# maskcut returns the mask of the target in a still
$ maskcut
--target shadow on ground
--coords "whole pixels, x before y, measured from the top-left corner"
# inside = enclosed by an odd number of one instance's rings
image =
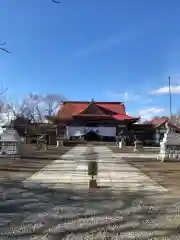
[[[50,240],[69,239],[117,239],[143,239],[162,239],[166,236],[173,240],[179,233],[178,229],[180,222],[180,218],[178,214],[180,208],[179,204],[173,205],[178,200],[168,197],[165,193],[141,192],[132,192],[123,190],[119,191],[108,188],[93,190],[74,190],[67,187],[54,189],[46,183],[43,186],[38,183],[33,187],[27,184],[26,186],[18,181],[9,181],[0,182],[0,239],[6,240],[7,239],[22,239],[26,240],[31,239],[46,239]],[[92,158],[96,159],[97,155],[90,149],[85,155],[85,161]],[[64,171],[62,164],[60,162],[59,170]],[[51,169],[55,171],[58,169]]]
[[[166,197],[162,194],[152,193],[149,194],[133,192],[113,192],[112,189],[92,190],[85,190],[77,191],[70,189],[50,189],[47,187],[26,187],[22,184],[9,182],[0,186],[1,195],[0,204],[0,239],[29,239],[32,237],[39,240],[44,236],[48,237],[42,239],[83,239],[111,239],[116,239],[112,237],[124,237],[121,239],[138,239],[134,237],[139,236],[139,239],[154,239],[158,237],[170,237],[172,240],[174,236],[178,236],[178,223],[177,210],[178,206],[170,207],[174,200]]]
[[[134,146],[124,146],[123,148],[119,148],[116,144],[116,146],[108,146],[109,149],[114,153],[126,153],[141,154],[158,154],[160,150],[160,148],[158,147],[145,147],[144,146],[143,151],[139,152],[134,152]]]
[[[163,163],[156,159],[148,159],[128,158],[124,158],[125,162],[140,170],[142,172],[151,178],[164,187],[170,190],[175,192],[180,191],[179,181],[180,177],[180,162],[163,162]]]
[[[24,170],[28,171],[35,172],[41,169],[48,164],[49,164],[54,160],[59,159],[62,155],[66,153],[73,148],[71,147],[65,147],[57,148],[53,146],[49,146],[48,150],[38,150],[34,147],[30,146],[27,146],[24,152],[22,153],[20,158],[8,157],[2,158],[1,156],[0,167],[0,171],[24,171]]]
[[[162,163],[161,161],[155,158],[146,158],[130,157],[130,155],[128,158],[124,157],[123,156],[123,160],[127,163],[140,170],[140,171],[148,176],[164,187],[174,192],[180,192],[179,180],[180,176],[180,161],[175,160],[173,161],[166,161]],[[125,151],[134,154],[131,148],[129,147],[128,147],[124,149],[123,150],[117,147],[109,147],[110,150],[114,153],[124,153]],[[157,153],[159,152],[159,148],[149,148],[145,149],[147,154]],[[146,152],[144,151],[140,153],[144,154]]]
[[[54,147],[56,146],[49,146],[49,150],[38,150],[35,146],[26,144],[28,145],[25,146],[25,150],[22,155],[21,158],[7,157],[1,157],[0,160],[0,182],[3,184],[4,181],[18,181],[16,180],[22,181],[27,178],[31,176],[34,173],[40,170],[50,164],[55,160],[60,158],[63,154],[67,153],[68,151],[72,149],[72,147],[66,146],[59,148]]]

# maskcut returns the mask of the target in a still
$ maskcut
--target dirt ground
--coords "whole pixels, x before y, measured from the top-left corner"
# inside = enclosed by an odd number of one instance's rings
[[[21,157],[19,160],[19,158],[9,157],[0,157],[0,182],[5,181],[21,181],[30,176],[34,173],[45,167],[45,166],[49,164],[53,161],[57,159],[71,149],[72,147],[68,146],[60,147],[62,148],[57,148],[54,146],[49,146],[48,150],[38,150],[32,145],[26,145],[26,147],[24,153]]]
[[[179,192],[180,194],[180,162],[166,162],[162,163],[158,160],[157,159],[143,158],[132,158],[128,157],[130,158],[124,158],[126,162],[132,165],[144,173],[157,182],[164,187],[171,191],[175,193]],[[122,153],[122,150],[117,147],[108,147],[115,153]],[[157,149],[146,149],[146,153],[149,154],[147,153],[157,152]],[[132,149],[129,149],[128,153],[132,153]]]

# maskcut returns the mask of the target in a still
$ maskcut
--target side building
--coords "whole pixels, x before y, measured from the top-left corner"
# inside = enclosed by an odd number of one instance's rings
[[[166,131],[166,123],[168,124],[171,130],[172,131],[180,134],[180,128],[170,120],[168,119],[170,118],[154,118],[154,119],[148,122],[140,124],[134,124],[130,127],[129,132],[129,136],[133,136],[128,143],[128,144],[132,145],[134,140],[136,139],[142,141],[144,146],[160,146],[160,141],[162,141],[162,140]]]
[[[92,100],[91,102],[85,101],[64,101],[61,106],[56,117],[49,119],[55,123],[57,127],[57,137],[64,136],[70,140],[80,139],[96,141],[115,141],[118,132],[123,132],[124,135],[128,135],[128,130],[132,124],[138,121],[140,119],[128,115],[125,110],[125,105],[121,102],[96,102]]]

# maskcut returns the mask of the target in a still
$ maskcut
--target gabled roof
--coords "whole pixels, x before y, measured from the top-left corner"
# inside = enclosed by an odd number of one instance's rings
[[[86,109],[79,113],[82,115],[83,114],[89,114],[87,115],[92,114],[97,114],[102,115],[106,113],[102,110],[105,110],[99,106],[93,101],[91,102],[90,102]]]
[[[64,101],[62,104],[62,106],[59,111],[59,112],[63,113],[71,112],[72,116],[73,115],[77,114],[83,111],[88,107],[91,102],[72,101]],[[98,106],[114,112],[117,113],[125,113],[125,108],[123,103],[121,102],[93,102]]]
[[[149,123],[155,126],[159,126],[163,124],[164,124],[170,120],[167,118],[155,118],[153,119],[149,122]]]
[[[124,104],[121,102],[90,102],[70,101],[64,101],[62,104],[58,113],[58,117],[62,119],[68,119],[73,117],[74,116],[96,116],[98,115],[100,117],[110,117],[119,120],[125,120],[125,119],[129,120],[133,120],[137,119],[126,114]],[[93,108],[100,108],[98,109],[100,110],[95,113],[88,112],[88,106],[90,110],[90,108],[94,105],[96,106]]]
[[[167,124],[178,130],[180,130],[179,126],[178,126],[172,122],[169,118],[155,118],[153,119],[148,123],[154,126],[156,128],[161,127],[159,126],[166,124],[164,123],[169,123]]]
[[[124,114],[120,114],[112,115],[115,119],[120,120],[132,120],[139,119],[128,115],[126,113]]]

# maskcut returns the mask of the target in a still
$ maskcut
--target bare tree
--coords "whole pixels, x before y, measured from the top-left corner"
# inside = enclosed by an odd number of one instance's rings
[[[8,115],[6,111],[6,107],[4,94],[7,92],[8,88],[4,88],[1,84],[0,91],[0,128],[2,133],[2,129],[4,125],[5,126],[7,123],[8,119]]]
[[[44,101],[46,115],[51,116],[52,116],[57,112],[55,112],[58,108],[59,110],[60,105],[65,98],[63,96],[56,94],[48,94],[44,96],[43,99],[43,103]]]
[[[180,110],[178,109],[176,113],[177,114],[172,114],[171,119],[171,123],[179,127],[180,127]]]
[[[46,117],[47,115],[52,116],[57,113],[54,111],[59,107],[61,103],[64,99],[62,96],[55,94],[48,94],[44,96],[30,93],[30,94],[23,99],[22,100],[19,104],[15,104],[11,103],[6,104],[7,113],[9,113],[14,116],[13,126],[20,130],[26,138],[26,140],[27,140],[29,136],[33,134],[37,135],[37,140],[38,144],[44,141],[43,146],[46,146],[45,148],[47,148],[47,144],[49,138],[48,136],[49,128],[51,124],[46,122]]]
[[[65,98],[63,96],[56,94],[48,94],[44,96],[30,93],[30,94],[23,99],[20,104],[15,104],[9,103],[7,104],[7,108],[13,113],[16,118],[20,116],[30,120],[31,122],[36,123],[43,123],[45,120],[46,116],[52,116],[56,114],[56,109],[58,109],[60,105]]]
[[[177,113],[176,122],[179,127],[180,125],[180,110],[178,109]]]
[[[39,120],[36,116],[36,109],[38,106],[40,100],[39,99],[37,95],[31,93],[23,99],[22,100],[21,102],[17,104],[13,103],[8,103],[7,105],[7,109],[12,112],[15,118],[21,117],[27,119],[28,119],[32,122],[39,122]]]
[[[6,88],[1,85],[0,90],[0,113],[4,112],[5,104],[5,100],[3,98],[4,94],[7,92],[8,88]]]

